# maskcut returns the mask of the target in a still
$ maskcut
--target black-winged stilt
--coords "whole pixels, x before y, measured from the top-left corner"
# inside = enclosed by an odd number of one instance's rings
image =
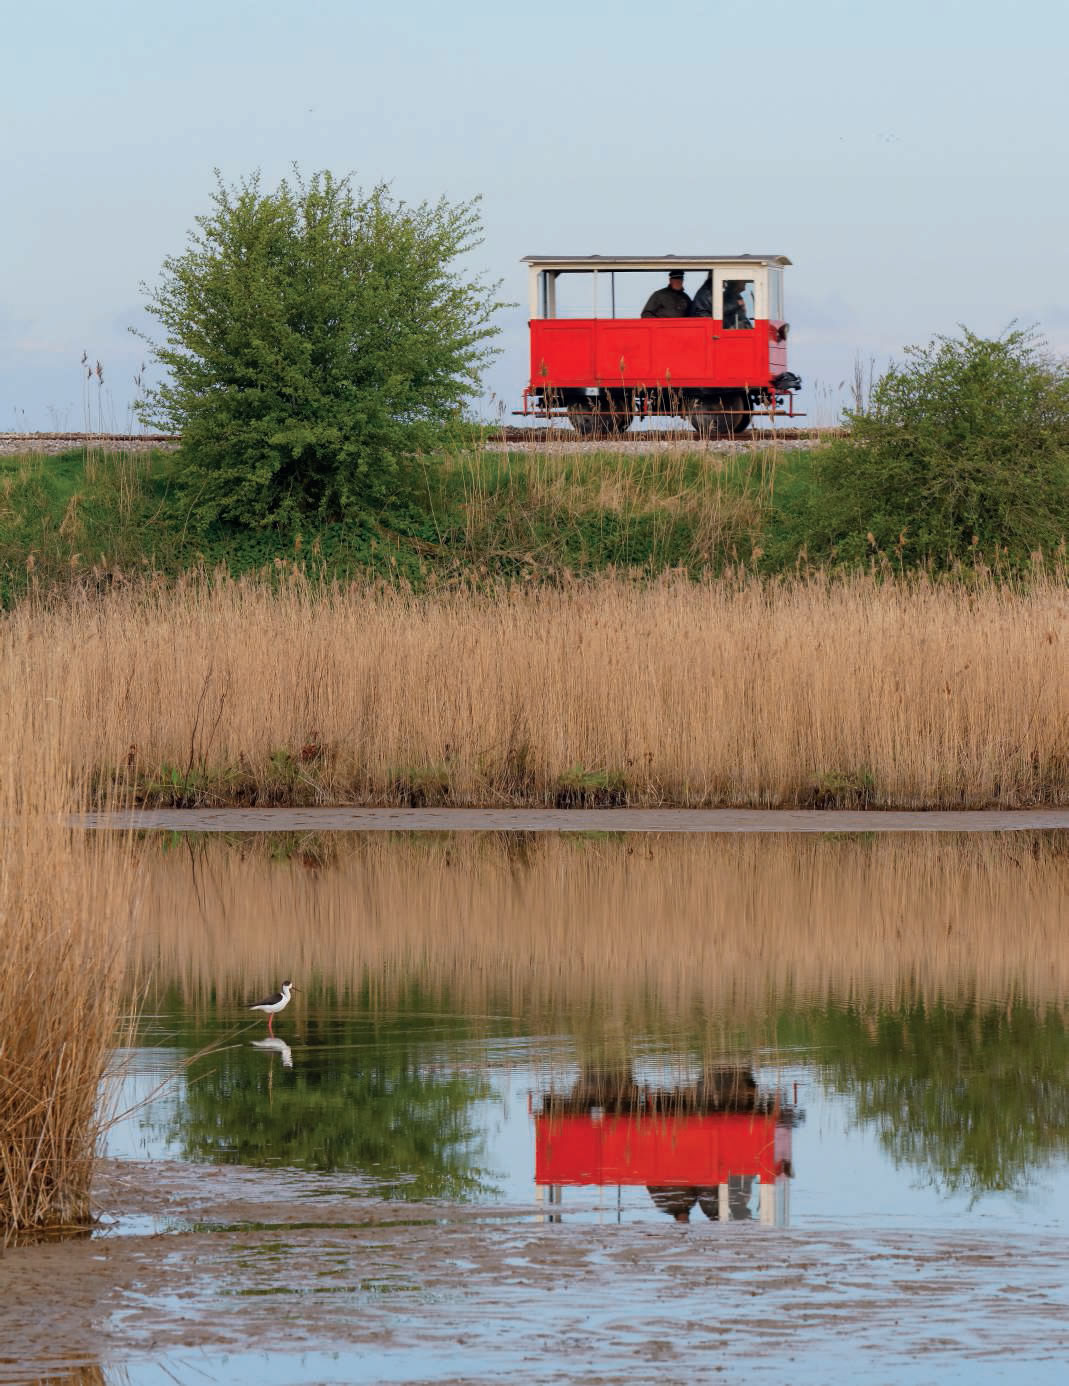
[[[287,980],[282,983],[281,990],[250,1006],[249,1010],[257,1010],[268,1014],[268,1033],[273,1035],[273,1015],[288,1006],[292,992],[296,990],[293,986],[292,981]]]

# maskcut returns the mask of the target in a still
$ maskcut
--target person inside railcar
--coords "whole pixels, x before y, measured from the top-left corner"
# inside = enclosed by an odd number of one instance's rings
[[[723,324],[725,329],[751,329],[753,325],[748,315],[745,293],[748,280],[727,280],[724,285],[723,302]]]
[[[674,318],[688,316],[692,300],[683,290],[684,276],[682,270],[670,270],[668,286],[654,292],[647,301],[641,313],[641,318]]]
[[[699,316],[712,317],[712,276],[711,271],[694,296],[689,311],[689,316]]]

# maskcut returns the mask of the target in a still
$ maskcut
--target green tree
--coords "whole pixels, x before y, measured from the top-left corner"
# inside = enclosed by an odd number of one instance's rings
[[[256,527],[367,517],[413,495],[413,455],[431,442],[435,426],[458,415],[477,390],[481,371],[491,356],[496,286],[465,274],[457,262],[481,242],[478,201],[407,206],[381,184],[367,194],[326,170],[264,192],[258,175],[229,188],[218,173],[212,212],[197,218],[185,253],[165,259],[157,286],[143,286],[149,312],[163,326],[165,342],[148,341],[165,374],[162,383],[147,392],[140,416],[146,424],[181,432],[183,472],[197,519]]]
[[[812,558],[866,559],[879,551],[909,563],[930,560],[940,567],[980,551],[989,563],[998,554],[1012,565],[1027,561],[1031,551],[1056,547],[1069,532],[1069,367],[1047,355],[1041,341],[1030,331],[1012,330],[993,340],[963,330],[960,338],[937,337],[925,347],[907,347],[905,363],[892,366],[876,383],[868,409],[847,413],[851,434],[826,446],[813,457],[813,481],[801,536]]]

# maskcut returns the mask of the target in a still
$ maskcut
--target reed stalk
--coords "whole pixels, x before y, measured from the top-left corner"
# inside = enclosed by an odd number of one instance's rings
[[[56,697],[40,698],[28,677],[12,681],[9,666],[0,713],[0,1035],[0,1241],[29,1232],[83,1229],[91,1222],[91,1186],[101,1127],[106,1116],[107,1080],[120,1024],[133,862],[122,844],[87,843],[84,833],[72,834],[66,818],[79,800],[68,764],[62,760],[64,711]]]

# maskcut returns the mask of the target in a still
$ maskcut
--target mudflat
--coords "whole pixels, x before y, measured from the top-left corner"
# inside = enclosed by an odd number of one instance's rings
[[[1064,1240],[998,1226],[990,1232],[844,1231],[834,1224],[787,1230],[728,1224],[554,1224],[541,1221],[536,1205],[480,1213],[443,1205],[365,1201],[298,1172],[209,1169],[164,1163],[109,1162],[96,1187],[99,1209],[115,1222],[111,1236],[7,1249],[0,1271],[0,1382],[22,1381],[72,1370],[162,1361],[177,1378],[228,1379],[212,1359],[229,1354],[271,1354],[274,1381],[286,1355],[337,1353],[331,1380],[483,1381],[634,1380],[655,1369],[661,1381],[715,1380],[718,1372],[751,1380],[947,1381],[996,1358],[1031,1365],[1030,1381],[1057,1380],[1069,1348],[1069,1251]]]
[[[1069,809],[938,811],[714,809],[519,809],[352,807],[272,808],[164,809],[79,814],[73,821],[87,828],[203,832],[382,831],[523,832],[776,833],[997,832],[1069,829]]]

